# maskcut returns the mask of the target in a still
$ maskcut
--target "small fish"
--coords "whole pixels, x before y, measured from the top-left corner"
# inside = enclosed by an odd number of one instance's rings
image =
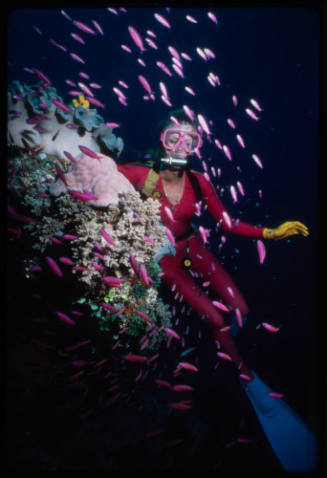
[[[169,240],[172,244],[174,247],[175,245],[175,240],[173,235],[169,228],[165,227],[165,232]]]
[[[239,327],[241,328],[243,327],[242,316],[240,311],[237,307],[235,310],[235,313],[237,321]]]
[[[274,333],[279,331],[281,329],[278,327],[272,326],[271,324],[264,322],[261,323],[264,328],[269,331]]]
[[[165,17],[160,14],[156,13],[154,13],[154,17],[155,17],[157,21],[167,28],[170,29],[171,27],[170,23],[168,21]]]
[[[233,203],[234,203],[238,202],[238,198],[236,190],[234,185],[231,185],[230,188],[230,192],[233,199]]]
[[[51,84],[51,82],[40,70],[36,69],[34,69],[35,74],[43,81],[48,84]]]
[[[64,264],[72,266],[74,265],[74,263],[70,258],[66,257],[59,257],[59,261],[63,263]]]
[[[258,191],[259,198],[262,199],[262,191],[260,188]]]
[[[47,256],[46,257],[45,259],[48,265],[54,273],[55,274],[59,277],[63,278],[63,274],[60,268],[56,262],[51,257]]]
[[[140,49],[141,53],[146,50],[144,47],[142,38],[136,29],[132,26],[128,26],[128,30],[130,35],[132,39],[136,45]]]
[[[192,387],[188,385],[180,384],[178,385],[176,385],[172,387],[172,390],[175,391],[192,391],[195,389]]]
[[[183,357],[187,355],[192,351],[196,349],[197,348],[196,346],[194,347],[189,348],[182,352],[181,351],[180,357]]]
[[[54,244],[61,245],[63,244],[60,240],[54,237],[51,237],[50,239]]]
[[[146,32],[148,35],[154,37],[152,38],[156,38],[156,34],[152,31],[151,30],[147,30]]]
[[[212,301],[212,304],[216,307],[223,311],[228,312],[229,312],[229,309],[223,304],[219,301]]]
[[[204,244],[208,243],[208,239],[207,239],[210,232],[209,230],[204,228],[203,226],[199,226],[199,230],[202,240],[204,243]]]
[[[95,34],[95,31],[87,25],[85,23],[78,21],[74,20],[73,23],[75,26],[84,32],[91,34]]]
[[[156,379],[154,380],[157,385],[162,386],[169,388],[172,388],[172,385],[168,382],[164,380],[160,379]]]
[[[99,23],[95,20],[92,20],[92,22],[95,27],[101,35],[105,35],[104,34],[103,30]]]
[[[259,118],[250,108],[246,108],[245,111],[248,115],[249,116],[253,119],[255,120],[259,120]]]
[[[65,151],[64,152],[65,156],[72,162],[74,163],[78,162],[76,160],[69,152]]]
[[[111,305],[109,304],[107,304],[103,302],[102,304],[101,302],[101,306],[102,306],[111,312],[112,312],[116,313],[117,311],[117,309]]]
[[[225,155],[230,161],[232,160],[232,156],[229,148],[227,145],[223,145],[223,147],[222,148]]]
[[[136,275],[140,274],[139,273],[139,266],[135,258],[131,253],[130,256],[130,261],[133,269]]]
[[[245,194],[243,186],[241,182],[239,181],[237,181],[237,187],[239,191],[242,196],[245,196]]]
[[[149,277],[148,277],[146,269],[144,265],[145,264],[141,264],[139,270],[139,274],[142,280],[147,287],[151,286],[150,285]]]
[[[72,20],[68,14],[63,10],[61,10],[62,15],[67,19],[67,20],[72,21]]]
[[[263,111],[261,107],[257,101],[258,100],[256,100],[252,98],[251,100],[250,98],[250,102],[255,108],[256,109],[260,112]]]
[[[123,359],[127,361],[134,362],[143,362],[147,361],[147,357],[145,356],[137,355],[129,353],[129,354],[123,356]]]
[[[223,359],[225,360],[232,361],[232,358],[227,354],[222,352],[218,352],[217,355],[218,356]]]
[[[192,88],[188,86],[185,86],[184,88],[187,92],[193,96],[197,95],[196,94]]]
[[[192,406],[183,402],[175,402],[171,403],[167,403],[167,405],[171,408],[177,409],[180,410],[187,410],[192,408]],[[179,439],[178,442],[180,441]]]
[[[83,92],[92,97],[94,96],[93,92],[83,83],[82,82],[78,82],[78,86],[80,87]]]
[[[132,53],[132,50],[126,45],[125,44],[121,44],[121,48],[126,51],[130,53]]]
[[[171,77],[172,75],[171,71],[169,69],[163,62],[159,61],[158,62],[157,60],[156,65],[169,76]]]
[[[118,83],[123,87],[127,89],[130,87],[126,84],[127,83],[121,80],[119,80]]]
[[[245,143],[241,135],[239,134],[236,135],[237,140],[243,149],[244,147],[245,149]]]
[[[92,158],[99,159],[100,159],[100,156],[95,152],[91,150],[85,146],[81,145],[78,146],[81,151],[88,156]]]
[[[228,118],[227,121],[228,125],[232,128],[235,129],[236,127],[236,126],[234,122],[231,118]]]
[[[53,135],[52,140],[53,141],[55,141],[57,138],[61,130],[62,129],[58,129],[58,131]]]
[[[103,229],[102,228],[100,232],[101,234],[108,243],[114,246],[115,246],[115,243],[114,242],[108,233]]]
[[[89,201],[94,200],[94,196],[90,196],[89,194],[80,192],[81,191],[69,190],[67,191],[74,197],[79,200],[85,201]]]
[[[92,88],[99,89],[103,88],[102,87],[100,84],[92,82],[89,86]]]
[[[116,9],[114,8],[109,8],[108,6],[107,10],[116,15],[118,15],[118,13]],[[125,9],[123,10],[121,7],[120,10],[124,11]]]
[[[144,241],[148,242],[152,244],[154,244],[153,238],[152,240],[150,237],[145,236],[143,237]]]
[[[263,264],[264,261],[266,256],[266,251],[264,243],[259,239],[258,241],[257,239],[257,251],[259,256],[259,260],[260,264]]]
[[[73,241],[71,240],[76,240],[78,237],[74,235],[66,234],[65,235],[64,233],[63,238],[69,240]]]
[[[34,31],[36,31],[41,37],[43,35],[42,31],[37,27],[33,25],[33,27]]]
[[[274,392],[270,392],[269,394],[268,392],[268,395],[274,398],[283,398],[284,396],[284,394]]]
[[[150,85],[145,77],[141,75],[138,75],[138,78],[143,87],[150,95],[152,94],[152,90]]]
[[[143,60],[140,58],[138,58],[137,61],[144,67],[146,67],[146,65],[144,61],[145,60]]]
[[[212,12],[208,12],[208,16],[210,20],[211,20],[216,24],[218,24],[218,21],[216,15]]]
[[[69,85],[73,87],[76,87],[76,84],[72,81],[68,79],[66,79],[65,82]]]
[[[67,48],[62,45],[54,40],[53,39],[49,39],[50,42],[59,49],[65,52],[67,52]]]
[[[84,64],[86,63],[84,59],[83,59],[78,55],[73,52],[70,52],[70,56],[76,61],[80,63]]]
[[[114,276],[104,276],[106,277],[102,277],[102,281],[106,283],[107,285],[112,286],[120,285],[123,281],[124,283],[124,279],[120,279]]]
[[[180,77],[184,78],[184,74],[182,70],[179,66],[174,63],[172,66],[172,67]]]
[[[164,328],[165,332],[172,337],[176,339],[180,340],[181,337],[173,330],[170,328]]]
[[[170,221],[175,222],[177,221],[175,220],[172,212],[170,208],[166,206],[165,205],[164,209],[167,215],[170,220]]]
[[[156,49],[157,51],[158,47],[155,42],[151,39],[149,38],[145,38],[145,40],[151,48]]]
[[[238,105],[238,99],[236,95],[233,95],[232,97],[232,101],[235,107]]]
[[[232,228],[232,222],[230,217],[228,213],[226,212],[228,211],[223,211],[222,214],[224,222],[226,223],[229,228]]]
[[[207,57],[208,58],[214,58],[212,59],[216,58],[216,56],[214,52],[210,49],[208,48],[204,48],[203,50],[205,54]]]
[[[262,169],[263,169],[263,167],[262,163],[260,159],[256,154],[252,154],[252,157],[256,164]]]
[[[206,120],[205,119],[202,114],[198,114],[197,117],[200,124],[204,131],[210,136],[211,134],[211,132],[208,125]]]
[[[190,109],[187,105],[184,105],[182,106],[185,113],[191,121],[193,121],[195,116],[195,115],[194,111]]]
[[[87,96],[86,98],[88,101],[96,106],[103,108],[105,108],[105,105],[101,102],[95,98],[93,97]]]
[[[207,61],[207,57],[203,50],[199,47],[198,48],[197,46],[196,51],[200,57],[201,56],[205,61]]]
[[[190,15],[186,15],[186,18],[189,22],[194,23],[198,23],[196,19],[192,16]]]
[[[219,148],[218,149],[222,150],[223,148],[223,146],[222,146],[220,141],[217,139],[214,140],[215,145]]]
[[[57,107],[63,111],[70,113],[72,113],[71,109],[62,102],[59,100],[55,99],[51,101],[57,106]]]
[[[181,362],[178,364],[178,368],[182,368],[186,370],[195,371],[193,372],[198,372],[199,370],[196,366],[190,363],[186,362]]]
[[[66,314],[62,312],[58,311],[55,312],[55,313],[59,319],[70,325],[76,325],[76,322],[73,320]]]
[[[162,97],[160,97],[165,104],[167,104],[167,106],[172,107],[172,105],[168,97],[167,97],[163,95],[160,96]]]

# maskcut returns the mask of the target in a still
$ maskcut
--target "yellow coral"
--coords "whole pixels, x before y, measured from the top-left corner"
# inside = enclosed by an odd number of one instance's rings
[[[76,108],[81,105],[82,106],[85,108],[89,108],[90,104],[88,100],[87,101],[83,95],[79,95],[78,98],[78,100],[74,99],[72,101],[73,104]]]

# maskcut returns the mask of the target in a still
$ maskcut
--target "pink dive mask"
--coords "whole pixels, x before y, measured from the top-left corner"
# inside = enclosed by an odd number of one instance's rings
[[[197,151],[202,145],[202,139],[199,133],[192,131],[187,131],[179,129],[171,128],[166,128],[161,134],[160,139],[165,149],[174,151],[175,152],[180,145],[188,153],[193,153]]]

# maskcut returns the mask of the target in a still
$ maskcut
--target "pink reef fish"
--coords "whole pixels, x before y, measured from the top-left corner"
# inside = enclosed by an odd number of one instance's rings
[[[64,151],[64,153],[67,158],[74,163],[76,163],[77,162],[75,158],[71,155],[72,154],[66,151]]]
[[[156,65],[169,76],[171,77],[172,75],[171,71],[169,69],[163,62],[159,61],[158,62],[157,60]]]
[[[242,316],[240,311],[237,307],[235,310],[235,313],[237,321],[239,327],[241,328],[243,327]]]
[[[74,265],[74,263],[70,258],[66,257],[59,257],[59,261],[63,263],[63,264],[70,265],[70,266]]]
[[[192,387],[188,385],[180,384],[178,385],[176,385],[172,387],[172,390],[175,391],[192,391],[195,389]]]
[[[222,215],[223,217],[224,222],[226,223],[229,228],[233,227],[232,226],[232,222],[230,217],[228,213],[226,212],[228,211],[223,211]]]
[[[97,153],[91,150],[85,146],[81,145],[78,146],[81,151],[88,156],[92,158],[98,159],[100,158]]]
[[[102,87],[100,84],[92,82],[93,83],[91,83],[88,85],[92,88],[98,89],[101,89]]]
[[[250,102],[255,108],[256,109],[260,112],[263,111],[261,107],[257,101],[258,100],[256,100],[252,98],[251,100],[250,98]]]
[[[228,118],[227,121],[228,125],[232,128],[235,129],[236,127],[236,126],[234,122],[231,118]]]
[[[60,268],[56,262],[51,257],[47,256],[46,257],[45,259],[48,265],[54,273],[55,274],[59,277],[63,277],[63,274]]]
[[[82,82],[78,82],[78,86],[83,90],[83,92],[92,97],[94,96],[93,92],[83,83]]]
[[[140,49],[141,53],[146,50],[144,47],[142,38],[135,28],[132,26],[128,26],[128,30],[130,35],[132,39],[136,45]]]
[[[216,307],[223,311],[228,312],[229,312],[229,309],[225,305],[218,301],[212,301],[212,304]]]
[[[83,38],[79,35],[73,32],[71,34],[72,38],[79,42],[80,43],[84,45],[86,44]]]
[[[244,147],[245,149],[245,143],[241,135],[239,134],[236,135],[237,140],[243,149]]]
[[[229,160],[231,161],[232,160],[232,156],[229,148],[227,145],[223,145],[223,147],[222,148],[225,155],[228,159]]]
[[[55,99],[51,101],[60,109],[66,112],[71,113],[73,112],[62,102],[58,100]]]
[[[197,95],[196,94],[192,88],[188,86],[184,86],[186,87],[184,88],[187,92],[193,96]]]
[[[218,24],[218,21],[216,15],[212,12],[208,12],[208,16],[210,20],[211,20],[216,24]]]
[[[253,119],[257,121],[258,119],[259,121],[259,117],[249,108],[246,108],[245,111],[248,115],[249,116]]]
[[[67,48],[60,44],[54,40],[53,39],[49,39],[50,42],[59,49],[65,52],[67,52]]]
[[[129,353],[130,354],[128,354],[124,356],[123,357],[124,360],[132,362],[143,362],[147,361],[147,357],[145,356],[137,355]]]
[[[100,232],[101,234],[108,243],[114,246],[115,246],[115,243],[114,242],[108,233],[103,229],[102,228]]]
[[[278,398],[279,399],[284,397],[284,394],[273,392],[269,392],[268,395],[274,398]]]
[[[218,356],[223,359],[225,360],[232,361],[232,358],[227,354],[222,352],[218,352],[217,355]]]
[[[92,20],[92,22],[95,27],[101,35],[105,35],[104,34],[103,30],[99,24],[96,20]]]
[[[156,13],[154,13],[154,17],[155,17],[157,21],[167,28],[170,29],[171,27],[170,23],[168,21],[165,17],[160,14]]]
[[[157,51],[158,47],[155,42],[151,39],[149,38],[145,38],[145,40],[151,48],[156,49]]]
[[[88,96],[86,98],[88,101],[96,106],[103,108],[105,108],[105,105],[101,102],[95,98]]]
[[[89,194],[80,192],[81,191],[69,190],[69,193],[74,197],[79,200],[85,201],[89,201],[94,200],[94,196],[90,196]]]
[[[186,370],[197,372],[200,370],[194,365],[190,363],[186,362],[180,362],[177,367],[178,369],[182,368]]]
[[[164,209],[168,217],[172,222],[176,222],[174,218],[173,214],[170,208],[166,206],[165,205]]]
[[[150,281],[145,267],[144,264],[141,264],[139,269],[139,273],[141,278],[145,285],[149,287],[150,285]]]
[[[189,22],[194,23],[198,23],[196,19],[190,15],[186,15],[186,18]]]
[[[262,326],[267,330],[270,332],[271,332],[275,333],[279,331],[281,329],[278,327],[276,327],[268,323],[264,322],[262,322]]]
[[[174,247],[175,245],[175,240],[173,235],[169,228],[165,227],[165,232],[169,240],[172,244]]]
[[[198,114],[197,116],[199,123],[207,135],[211,136],[211,132],[208,125],[206,120],[205,119],[202,114]]]
[[[136,275],[140,274],[139,273],[139,266],[135,258],[131,253],[130,256],[130,261],[133,269]]]
[[[257,249],[259,257],[260,264],[263,264],[264,261],[266,256],[266,251],[264,243],[259,239],[258,241],[257,239]]]
[[[232,97],[232,101],[235,107],[238,105],[238,99],[236,95],[233,95]]]
[[[80,63],[85,64],[85,60],[83,59],[78,55],[73,52],[70,52],[70,56],[76,61]]]
[[[144,89],[149,93],[150,97],[154,94],[153,93],[151,87],[149,83],[145,77],[141,75],[138,75],[138,78]]]
[[[134,312],[146,321],[148,322],[152,322],[151,318],[146,314],[141,311],[138,310],[134,308]]]
[[[58,311],[55,312],[58,318],[66,323],[70,325],[76,325],[76,322],[69,317],[69,316],[62,312]]]
[[[245,194],[243,186],[241,182],[239,181],[237,181],[237,187],[242,196],[245,196]]]
[[[260,159],[256,154],[252,154],[252,157],[253,159],[260,168],[263,169],[263,167],[262,163]]]
[[[164,329],[167,334],[176,339],[180,340],[181,337],[176,332],[170,328],[166,328]]]
[[[238,198],[236,190],[234,185],[231,185],[230,188],[230,192],[233,199],[233,203],[234,203],[238,202]]]
[[[73,23],[75,26],[84,32],[91,34],[95,34],[95,31],[87,25],[85,23],[78,21],[74,20]]]

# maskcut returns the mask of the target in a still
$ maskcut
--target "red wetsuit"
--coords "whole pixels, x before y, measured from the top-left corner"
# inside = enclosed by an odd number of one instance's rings
[[[168,254],[158,261],[164,273],[163,280],[169,287],[176,283],[176,290],[185,301],[202,316],[204,316],[207,324],[211,330],[214,339],[219,341],[221,345],[232,358],[235,363],[239,363],[240,359],[232,338],[228,332],[219,332],[226,324],[221,312],[213,305],[204,292],[194,281],[190,272],[183,267],[184,258],[188,255],[192,262],[191,271],[202,274],[204,281],[210,281],[210,287],[217,295],[217,299],[222,301],[234,310],[238,308],[243,316],[249,311],[247,305],[241,293],[233,281],[217,260],[204,245],[200,235],[194,231],[188,238],[176,242],[176,255]],[[161,204],[160,214],[163,225],[169,228],[174,236],[181,236],[191,229],[190,225],[195,211],[196,197],[188,177],[185,173],[184,191],[180,201],[177,205],[173,206],[166,196],[160,175],[154,190],[161,193],[159,200]],[[202,203],[207,206],[207,210],[216,222],[223,218],[222,213],[226,210],[217,196],[212,184],[206,180],[201,173],[194,172],[198,179],[202,194]],[[132,183],[136,190],[141,191],[150,168],[145,166],[129,165],[118,165],[118,170]],[[223,219],[221,225],[222,229],[226,232],[254,238],[263,238],[263,228],[250,225],[243,222],[237,223],[233,219],[230,229]],[[175,222],[171,221],[164,209],[165,205],[172,209]]]

